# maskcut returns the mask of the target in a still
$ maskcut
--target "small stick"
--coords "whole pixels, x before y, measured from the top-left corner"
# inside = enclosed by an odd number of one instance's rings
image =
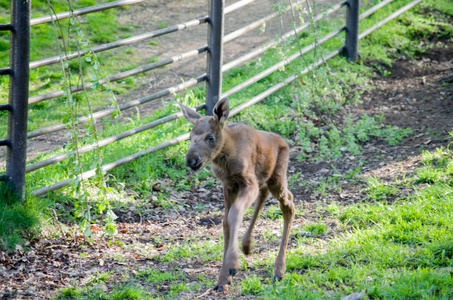
[[[212,289],[210,287],[206,292],[201,295],[197,296],[197,298],[201,298],[207,295]]]
[[[53,213],[53,215],[55,219],[55,221],[59,228],[63,238],[66,244],[67,244],[67,242],[65,234],[60,224],[59,225],[58,217],[56,212],[52,207],[51,210]]]

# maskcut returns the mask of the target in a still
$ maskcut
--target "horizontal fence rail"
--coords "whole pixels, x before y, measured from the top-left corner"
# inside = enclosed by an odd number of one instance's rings
[[[11,25],[13,24],[0,24],[0,31],[10,31],[14,29],[15,28]]]
[[[359,20],[361,20],[369,16],[385,6],[389,4],[395,0],[386,0],[381,2],[369,9],[365,12],[361,14],[360,13]]]
[[[12,107],[10,104],[0,104],[0,111],[11,111]]]
[[[0,146],[10,146],[11,144],[9,140],[5,139],[0,139]]]
[[[125,131],[119,134],[106,138],[102,139],[95,143],[89,145],[83,146],[78,149],[77,153],[82,154],[93,150],[98,147],[102,147],[144,131],[151,129],[169,122],[180,118],[183,116],[182,112],[179,112],[151,122],[133,129]],[[71,153],[65,153],[28,166],[26,168],[26,173],[28,173],[49,165],[62,161],[68,158]],[[195,107],[196,112],[205,108],[205,104]]]
[[[68,11],[68,12],[57,13],[56,15],[52,15],[35,18],[31,19],[30,24],[31,26],[51,22],[53,18],[55,20],[62,20],[70,17],[71,16],[78,16],[87,14],[101,11],[113,8],[139,3],[145,0],[119,0],[121,1],[116,1],[98,5],[93,6],[74,10],[72,12]]]
[[[99,80],[99,84],[103,85],[108,83],[113,82],[146,72],[184,60],[198,55],[207,51],[207,45],[194,50],[193,50],[153,63],[140,67],[127,71],[122,72]],[[29,98],[29,104],[32,104],[51,99],[63,96],[65,91],[60,90],[36,96],[34,96]],[[71,93],[76,93],[92,87],[93,83],[86,83],[84,86],[80,85],[71,88]]]
[[[257,0],[243,0],[239,1],[224,8],[224,14],[228,14],[239,9],[256,1]]]
[[[0,75],[11,75],[12,71],[11,68],[1,68],[0,71]]]
[[[286,13],[291,10],[291,6],[287,6],[286,8],[281,11],[276,12],[271,14],[256,21],[246,26],[231,33],[224,37],[224,42],[226,42],[236,38],[245,34],[246,33],[250,32],[250,31],[258,28],[264,24]],[[302,4],[305,0],[304,0],[294,3],[294,5],[298,5]]]
[[[143,104],[159,98],[164,96],[171,95],[175,93],[179,92],[187,88],[194,86],[199,83],[206,80],[206,73],[195,78],[177,85],[160,91],[141,98],[118,105],[118,107],[114,108],[109,108],[102,110],[96,112],[89,116],[82,117],[77,120],[77,124],[83,124],[88,122],[93,119],[97,119],[111,115],[118,110],[123,111]],[[31,138],[46,134],[60,130],[65,128],[67,126],[62,123],[53,125],[40,129],[35,130],[27,133],[27,138]]]

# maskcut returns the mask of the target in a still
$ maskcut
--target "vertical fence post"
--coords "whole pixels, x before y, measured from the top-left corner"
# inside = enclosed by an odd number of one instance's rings
[[[10,67],[11,69],[9,87],[9,103],[10,107],[8,118],[8,142],[6,162],[6,176],[12,187],[14,192],[18,197],[23,198],[25,193],[25,177],[26,157],[27,135],[28,100],[29,84],[29,69],[30,47],[30,22],[31,0],[11,0],[11,22],[12,28],[11,33],[10,56]]]
[[[346,39],[345,43],[344,54],[349,61],[354,61],[358,59],[358,46],[359,24],[360,0],[349,0],[347,6],[346,34]]]
[[[209,7],[208,36],[207,74],[206,93],[206,115],[211,115],[215,104],[220,100],[222,91],[222,74],[223,52],[224,19],[224,12],[225,0],[209,0]]]

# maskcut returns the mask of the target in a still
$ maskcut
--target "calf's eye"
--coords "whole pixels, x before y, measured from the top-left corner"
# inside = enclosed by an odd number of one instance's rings
[[[208,139],[210,142],[214,141],[214,138],[211,134],[209,137],[208,135]]]

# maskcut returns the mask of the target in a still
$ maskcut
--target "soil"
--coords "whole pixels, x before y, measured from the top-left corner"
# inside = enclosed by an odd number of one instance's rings
[[[113,243],[102,235],[98,227],[93,225],[93,243],[88,244],[82,236],[63,231],[63,237],[56,237],[51,233],[43,233],[43,237],[32,239],[26,246],[27,252],[19,247],[12,253],[0,252],[0,296],[4,299],[45,299],[55,296],[60,288],[87,285],[98,273],[112,272],[111,280],[94,285],[101,290],[109,291],[124,278],[150,268],[162,271],[172,270],[176,265],[186,275],[185,282],[190,285],[196,283],[198,274],[214,280],[222,263],[218,260],[205,262],[199,257],[182,258],[175,264],[164,263],[151,257],[155,255],[163,257],[171,246],[186,241],[210,241],[218,243],[222,230],[223,199],[221,186],[202,183],[194,186],[191,191],[171,193],[170,208],[155,207],[151,198],[146,207],[148,212],[132,207],[117,210],[118,233]],[[298,181],[308,183],[302,186],[296,184],[292,188],[296,204],[302,212],[296,217],[293,228],[298,228],[323,216],[327,205],[334,202],[340,205],[369,201],[364,189],[367,177],[374,176],[385,181],[414,175],[414,171],[420,164],[422,150],[431,151],[441,147],[446,148],[453,139],[449,134],[453,130],[453,86],[442,82],[453,74],[453,44],[446,40],[438,43],[427,53],[414,58],[399,56],[391,68],[380,66],[391,75],[383,76],[378,71],[371,83],[373,88],[362,94],[362,105],[347,107],[348,112],[355,115],[367,114],[373,116],[384,113],[385,124],[412,129],[413,133],[396,146],[389,146],[384,140],[376,138],[362,144],[363,152],[358,155],[348,155],[331,162],[316,162],[311,159],[303,162],[297,162],[298,150],[292,148],[289,175],[299,172],[303,175]],[[261,254],[278,250],[278,242],[265,240],[263,231],[272,231],[279,237],[281,230],[281,219],[260,218],[255,231],[255,247],[246,261],[259,260]],[[230,291],[225,294],[217,294],[203,288],[178,294],[179,298],[192,299],[199,296],[204,299],[235,298],[250,298],[241,296],[238,283],[247,275],[268,273],[268,269],[247,268],[236,276]],[[323,194],[316,190],[320,183],[337,172],[341,174],[352,173],[361,162],[366,162],[361,166],[359,175],[355,178],[340,180],[340,189],[330,190]],[[170,289],[170,283],[153,284],[137,278],[139,284],[150,292],[164,293]],[[337,225],[333,220],[327,233],[316,237],[327,240],[341,232],[336,229]],[[388,197],[386,202],[413,193],[411,189],[402,188],[396,195]],[[178,1],[183,5],[199,5],[200,1]],[[296,236],[291,236],[289,249],[296,245]],[[266,205],[277,205],[275,198],[270,198]],[[164,0],[155,5],[163,9]],[[246,226],[241,226],[242,235]],[[372,65],[376,62],[365,62]]]

